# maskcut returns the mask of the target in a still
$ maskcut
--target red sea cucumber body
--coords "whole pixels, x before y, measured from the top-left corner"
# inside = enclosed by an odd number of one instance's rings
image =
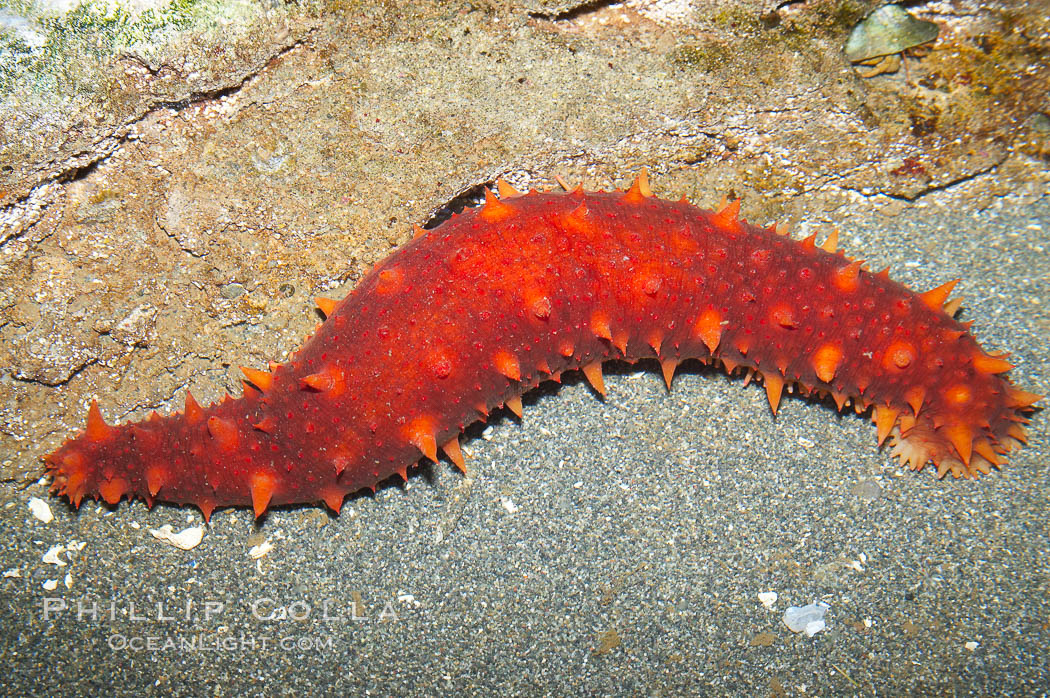
[[[381,263],[341,302],[320,301],[328,319],[290,361],[266,371],[245,369],[251,383],[243,396],[202,409],[188,394],[184,413],[118,426],[107,425],[93,403],[85,431],[45,458],[55,490],[77,504],[87,495],[115,503],[122,497],[195,504],[208,516],[215,507],[252,505],[259,516],[271,505],[324,502],[337,512],[345,495],[400,473],[423,456],[436,460],[439,446],[462,468],[458,439],[463,428],[502,404],[520,413],[520,395],[544,380],[581,367],[595,388],[602,392],[601,361],[656,357],[669,384],[677,363],[690,357],[745,368],[763,380],[774,412],[785,384],[797,383],[804,392],[831,395],[841,408],[851,398],[858,411],[872,405],[880,443],[893,434],[896,454],[916,470],[932,460],[941,476],[985,473],[1024,437],[1022,413],[1040,397],[1014,388],[1003,374],[1012,366],[1000,355],[986,353],[944,306],[951,284],[920,295],[834,251],[834,239],[816,247],[812,237],[800,242],[737,219],[738,203],[713,212],[653,197],[643,174],[628,192],[518,193],[501,182],[501,199],[487,193],[485,204],[418,236]]]

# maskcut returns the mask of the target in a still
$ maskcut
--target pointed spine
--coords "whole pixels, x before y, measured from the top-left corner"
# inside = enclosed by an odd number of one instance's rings
[[[959,281],[959,279],[955,279],[923,293],[919,297],[926,306],[932,310],[937,311],[942,310],[942,307],[949,296],[952,290]]]
[[[603,377],[601,361],[596,361],[582,366],[583,373],[594,390],[605,398],[606,392]]]
[[[334,314],[338,301],[336,300],[324,297],[316,297],[314,301],[316,305],[326,317],[330,317]]]
[[[465,476],[467,471],[464,455],[463,455],[458,436],[455,436],[442,445],[442,449],[448,457]]]
[[[264,393],[270,391],[273,386],[273,377],[271,373],[261,370],[243,366],[239,368],[244,374],[248,381]]]

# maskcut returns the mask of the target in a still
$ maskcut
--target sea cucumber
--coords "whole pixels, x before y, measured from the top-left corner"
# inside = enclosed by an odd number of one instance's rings
[[[1001,353],[985,352],[955,315],[959,302],[947,300],[955,281],[919,294],[836,251],[836,232],[818,246],[814,235],[795,242],[780,227],[761,228],[739,219],[739,199],[711,211],[653,196],[644,170],[627,191],[518,192],[500,179],[497,196],[486,188],[485,203],[417,236],[375,267],[344,300],[317,299],[326,320],[290,360],[264,370],[245,368],[244,396],[202,408],[188,392],[183,413],[117,426],[108,425],[92,400],[85,430],[45,458],[53,490],[78,506],[86,495],[114,504],[123,497],[197,505],[207,519],[216,507],[251,505],[258,518],[271,506],[323,502],[337,513],[346,495],[376,484],[422,459],[437,460],[439,447],[461,469],[465,466],[459,440],[463,428],[502,404],[521,416],[521,395],[541,382],[580,368],[596,391],[603,394],[602,361],[657,358],[669,389],[678,363],[689,358],[712,362],[762,381],[775,414],[785,385],[872,413],[879,445],[892,436],[893,454],[915,471],[932,461],[939,475],[976,476],[1004,463],[1006,453],[1025,440],[1026,414],[1041,396],[1014,387],[1004,374],[1013,367]]]

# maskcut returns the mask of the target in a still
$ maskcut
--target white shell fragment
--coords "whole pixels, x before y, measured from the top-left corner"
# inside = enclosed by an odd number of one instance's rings
[[[187,528],[178,533],[173,533],[173,528],[170,524],[166,524],[159,529],[149,529],[150,534],[156,538],[164,541],[178,548],[185,550],[189,550],[195,547],[202,541],[204,533],[204,527],[193,527]]]
[[[826,628],[824,619],[825,613],[831,608],[828,604],[817,601],[811,604],[801,607],[789,606],[783,615],[783,622],[791,631],[796,633],[805,632],[809,638]]]
[[[258,560],[268,554],[274,547],[272,543],[267,539],[261,543],[250,548],[247,555],[252,559]]]
[[[55,519],[47,502],[38,497],[34,497],[29,500],[28,504],[31,514],[37,519],[43,523],[50,523]]]
[[[42,556],[42,561],[47,564],[52,564],[61,567],[67,566],[67,562],[58,556],[66,551],[66,546],[62,545],[57,545],[52,547]]]
[[[845,45],[845,53],[848,59],[855,63],[875,58],[899,53],[905,50],[931,41],[937,38],[940,29],[937,24],[916,18],[897,5],[879,7],[854,27]]]
[[[778,598],[778,594],[775,592],[770,591],[766,592],[762,592],[758,593],[757,597],[760,602],[765,608],[772,609]]]

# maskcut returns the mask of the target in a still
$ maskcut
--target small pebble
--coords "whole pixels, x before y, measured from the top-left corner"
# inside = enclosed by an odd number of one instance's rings
[[[268,540],[266,540],[261,543],[250,548],[248,552],[248,556],[253,559],[260,559],[269,553],[274,547],[272,543]]]
[[[783,615],[783,622],[791,631],[796,633],[805,632],[809,638],[826,628],[824,617],[830,606],[822,602],[816,601],[810,605],[802,607],[789,606]]]
[[[1045,113],[1037,112],[1029,118],[1028,123],[1033,130],[1042,133],[1050,133],[1050,118]]]
[[[883,494],[881,486],[873,480],[862,480],[852,487],[852,493],[859,498],[865,501],[874,501],[880,498]]]
[[[190,527],[178,533],[173,533],[173,528],[170,524],[166,524],[159,529],[149,529],[149,532],[156,538],[184,550],[189,550],[197,546],[202,540],[204,535],[204,531],[203,527]]]
[[[50,523],[55,519],[47,502],[37,497],[34,497],[29,500],[28,506],[33,516],[45,524]]]
[[[232,299],[239,297],[245,293],[245,289],[242,284],[234,282],[223,286],[220,289],[220,294],[223,298]]]

